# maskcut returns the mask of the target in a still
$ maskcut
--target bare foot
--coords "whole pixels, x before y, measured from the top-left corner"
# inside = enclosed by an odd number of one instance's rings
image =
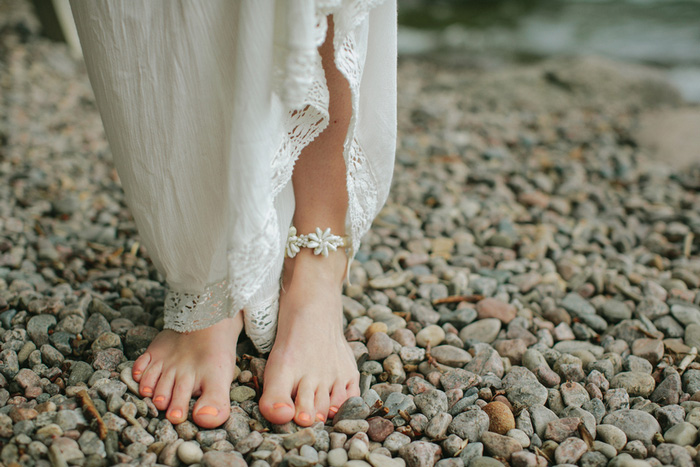
[[[304,249],[292,260],[287,259],[284,291],[281,295],[278,327],[276,339],[265,369],[264,388],[259,407],[266,419],[275,424],[285,423],[293,419],[298,425],[307,426],[334,416],[340,406],[347,398],[359,395],[359,375],[353,354],[343,334],[341,291],[347,258],[342,250],[331,254],[327,258],[313,255],[311,251]]]
[[[152,398],[155,406],[160,410],[167,410],[166,418],[174,424],[182,423],[187,419],[191,396],[201,394],[193,409],[193,421],[202,428],[212,428],[217,427],[226,421],[230,413],[230,386],[234,376],[236,343],[243,324],[242,316],[239,312],[236,317],[223,320],[209,328],[188,333],[180,333],[170,330],[164,330],[156,336],[144,354],[135,361],[132,372],[135,381],[139,382],[140,395]]]

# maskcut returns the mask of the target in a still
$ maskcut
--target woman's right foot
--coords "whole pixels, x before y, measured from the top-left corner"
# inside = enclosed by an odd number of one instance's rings
[[[164,330],[157,335],[144,354],[135,361],[132,371],[133,379],[139,383],[140,394],[144,397],[151,397],[155,406],[160,410],[166,411],[166,418],[174,424],[182,423],[187,419],[190,399],[193,395],[201,394],[194,406],[192,418],[196,424],[203,428],[216,428],[228,419],[230,412],[230,387],[233,379],[236,360],[235,351],[238,337],[243,327],[242,313],[238,313],[234,318],[225,319],[214,325],[202,330],[185,333],[180,333],[170,330]]]

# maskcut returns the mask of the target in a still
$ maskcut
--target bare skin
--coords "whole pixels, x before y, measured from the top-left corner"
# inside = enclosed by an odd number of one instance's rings
[[[331,252],[327,258],[313,255],[311,249],[303,249],[295,258],[286,260],[280,306],[277,336],[266,366],[263,393],[260,402],[261,413],[271,422],[279,424],[294,420],[298,425],[307,426],[334,416],[340,406],[347,398],[359,395],[359,375],[353,354],[343,334],[341,292],[347,261],[344,251]],[[312,233],[317,228],[331,228],[331,233],[344,236],[348,199],[346,185],[346,169],[343,157],[343,147],[351,114],[351,94],[346,80],[335,67],[333,55],[333,23],[330,17],[326,42],[319,48],[330,94],[329,112],[331,121],[325,131],[305,148],[296,164],[293,176],[296,209],[293,222],[300,234]]]
[[[208,328],[188,333],[180,333],[170,330],[163,330],[151,343],[145,353],[135,361],[132,372],[135,381],[139,382],[139,392],[144,397],[151,397],[155,406],[160,410],[166,411],[166,418],[174,424],[183,423],[188,417],[189,403],[192,396],[201,395],[194,405],[192,415],[194,422],[202,428],[213,428],[222,424],[228,419],[230,412],[230,388],[233,378],[236,358],[235,351],[237,339],[243,327],[242,315],[239,313],[233,318],[226,319]]]
[[[353,354],[343,335],[341,293],[347,258],[343,251],[332,252],[328,258],[313,255],[311,250],[303,249],[294,259],[285,261],[284,286],[281,296],[277,337],[266,366],[260,410],[271,423],[281,424],[293,420],[303,427],[333,416],[348,397],[359,395],[359,376]],[[134,365],[133,376],[143,397],[152,397],[156,408],[166,411],[166,418],[176,425],[187,419],[190,397],[201,394],[194,407],[192,418],[202,428],[214,428],[225,422],[230,413],[229,391],[235,367],[235,346],[243,325],[241,314],[203,330],[184,334],[166,330],[160,333]],[[348,201],[343,146],[351,114],[351,98],[347,81],[334,66],[332,41],[327,39],[320,49],[330,95],[330,123],[323,133],[302,152],[294,170],[293,181],[296,204],[294,223],[300,234],[330,227],[333,234],[344,235]],[[333,37],[333,23],[330,19],[328,37]]]

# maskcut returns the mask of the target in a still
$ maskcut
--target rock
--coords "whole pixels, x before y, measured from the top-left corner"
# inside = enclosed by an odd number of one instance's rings
[[[676,370],[672,368],[670,368],[664,372],[665,376],[664,380],[659,384],[651,395],[650,400],[663,406],[675,404],[678,404],[682,391],[682,385],[680,376]]]
[[[46,314],[40,314],[29,319],[26,325],[27,333],[36,346],[39,348],[49,343],[49,329],[55,326],[57,322],[55,316]]]
[[[596,429],[596,435],[598,439],[614,447],[619,453],[627,443],[627,438],[624,432],[616,426],[607,424],[599,424]]]
[[[629,307],[622,302],[614,299],[609,299],[604,303],[600,309],[602,316],[611,322],[619,322],[632,317],[632,313]],[[654,317],[649,319],[654,319],[659,316]],[[639,306],[636,310],[639,311]]]
[[[655,457],[665,465],[672,465],[682,467],[690,467],[695,465],[689,452],[683,447],[672,444],[662,443],[656,447],[655,453]]]
[[[515,429],[515,420],[512,412],[506,404],[498,401],[494,401],[485,405],[482,409],[489,417],[490,422],[488,430],[499,434],[504,435],[510,430]]]
[[[682,446],[686,446],[695,445],[698,436],[698,428],[687,422],[683,422],[671,427],[664,434],[664,439],[666,442],[676,444]]]
[[[343,403],[334,417],[333,422],[334,425],[342,420],[351,419],[364,419],[368,417],[371,411],[360,396],[349,398]]]
[[[495,318],[486,318],[488,319],[479,320],[465,327],[460,331],[459,336],[464,342],[471,340],[488,343],[494,342],[501,328],[501,321]]]
[[[616,410],[603,418],[603,424],[610,424],[615,426],[623,431],[629,440],[639,440],[647,444],[651,444],[655,434],[661,432],[661,428],[655,418],[647,412],[632,409]]]
[[[483,411],[475,407],[470,407],[465,411],[455,416],[452,421],[448,429],[448,432],[456,435],[463,439],[467,439],[471,442],[479,441],[482,434],[488,430],[490,422],[488,415]]]
[[[484,376],[491,373],[500,378],[504,375],[504,365],[503,360],[497,351],[489,346],[479,349],[473,359],[464,366],[464,369],[470,371],[479,375]]]
[[[634,341],[632,345],[632,353],[636,356],[646,359],[654,366],[660,361],[664,353],[664,345],[662,340],[658,339],[642,338]]]
[[[369,437],[372,441],[379,442],[383,442],[394,430],[394,426],[392,422],[382,417],[373,417],[367,420],[368,424],[368,428],[367,433]]]
[[[202,458],[201,467],[246,467],[247,463],[240,456],[240,455],[234,452],[229,452],[213,451],[213,450],[205,453]]]
[[[548,391],[537,379],[534,374],[525,368],[521,367],[513,367],[509,373],[503,378],[502,383],[508,399],[516,410],[545,404],[547,400]]]
[[[443,329],[439,326],[433,324],[425,327],[416,334],[416,341],[417,345],[424,348],[429,346],[433,347],[438,345],[444,341],[445,337],[445,333]]]
[[[477,384],[480,380],[479,376],[469,371],[457,368],[443,372],[440,378],[440,383],[445,391],[448,391],[454,389],[458,389],[465,390]]]
[[[72,464],[77,463],[85,457],[78,444],[75,440],[65,437],[60,437],[53,440],[49,449],[49,458],[52,459],[52,463],[55,465],[61,463],[56,459],[63,459],[64,462],[67,462]]]
[[[440,345],[430,349],[431,356],[437,360],[441,364],[453,367],[462,367],[472,360],[472,356],[466,350],[450,345]]]
[[[568,438],[561,443],[555,450],[555,459],[558,464],[577,464],[579,460],[588,449],[588,447],[582,439],[576,438]]]
[[[340,421],[334,425],[334,430],[338,432],[343,433],[347,435],[353,435],[359,432],[367,432],[369,428],[369,423],[365,420],[348,419]]]
[[[290,450],[294,448],[298,448],[304,445],[313,445],[316,440],[316,436],[314,431],[310,428],[305,428],[293,433],[285,436],[283,442],[285,449]]]
[[[230,391],[230,399],[235,402],[241,403],[247,401],[252,400],[256,397],[256,393],[254,389],[247,386],[241,386],[234,386]]]
[[[649,374],[638,372],[622,372],[615,375],[610,382],[610,388],[620,388],[625,389],[630,396],[635,396],[648,397],[654,390],[656,383],[653,377]]]
[[[442,412],[434,416],[430,421],[424,431],[425,435],[433,439],[443,439],[452,421],[453,417],[449,413]]]
[[[376,332],[372,334],[367,343],[367,347],[369,354],[369,358],[372,360],[382,360],[390,355],[394,349],[394,342],[385,332]]]
[[[192,441],[188,441],[179,445],[177,452],[178,457],[184,464],[189,465],[193,464],[198,463],[202,460],[204,454],[202,450],[197,443]]]
[[[448,409],[447,397],[444,392],[436,389],[430,389],[419,394],[414,397],[414,403],[419,410],[430,419],[441,412],[446,412]]]
[[[561,385],[560,390],[563,401],[566,406],[570,406],[581,407],[586,402],[590,400],[590,397],[585,388],[576,382],[568,382]]]
[[[562,301],[561,306],[574,316],[580,318],[586,315],[595,315],[595,308],[585,299],[577,293],[569,293]]]
[[[517,441],[524,450],[529,447],[531,443],[530,438],[526,433],[521,430],[516,428],[517,429],[510,429],[505,435]]]
[[[400,457],[403,458],[406,463],[406,467],[432,467],[440,459],[441,449],[438,445],[424,441],[415,441],[400,448],[399,453]]]
[[[488,431],[481,435],[480,442],[484,445],[488,452],[494,456],[510,460],[512,454],[523,449],[519,442],[509,437]]]
[[[514,306],[494,298],[485,298],[477,303],[476,308],[477,314],[479,319],[494,318],[505,324],[507,324],[515,318],[517,311]]]
[[[559,443],[572,436],[578,433],[579,426],[582,422],[581,418],[571,417],[559,419],[550,421],[547,425],[544,434],[544,438]]]
[[[341,448],[336,448],[338,449],[333,449],[328,452],[328,456],[327,460],[329,466],[334,467],[342,467],[348,460],[347,452]]]

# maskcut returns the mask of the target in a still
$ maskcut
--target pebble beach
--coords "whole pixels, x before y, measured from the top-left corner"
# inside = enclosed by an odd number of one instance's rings
[[[141,397],[130,373],[133,362],[162,328],[165,285],[140,242],[114,168],[82,60],[71,55],[66,45],[40,37],[38,21],[25,1],[0,0],[0,466],[166,466],[343,467],[541,467],[552,465],[591,467],[691,466],[700,464],[700,159],[681,168],[650,152],[635,137],[645,112],[684,108],[680,94],[654,69],[595,58],[559,58],[533,64],[490,68],[443,58],[405,57],[399,60],[399,138],[392,194],[360,247],[343,294],[345,332],[361,372],[361,396],[349,399],[332,420],[303,429],[292,423],[271,426],[257,409],[266,361],[244,337],[238,347],[238,368],[230,391],[232,415],[219,429],[201,430],[191,420],[173,426],[148,398]]]

